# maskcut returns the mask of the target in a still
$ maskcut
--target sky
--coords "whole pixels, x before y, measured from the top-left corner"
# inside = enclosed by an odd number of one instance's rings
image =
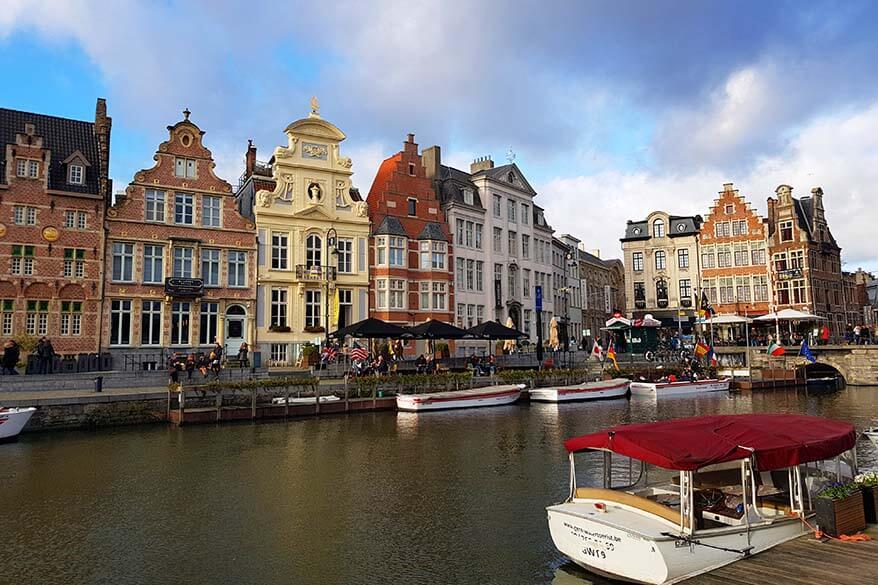
[[[274,2],[223,0],[122,0],[110,2],[83,0],[0,0],[0,66],[6,75],[0,106],[80,119],[93,119],[95,98],[105,96],[113,123],[110,175],[121,191],[139,169],[151,167],[153,153],[186,107],[205,134],[205,144],[213,151],[219,175],[235,185],[242,172],[247,140],[252,138],[263,161],[284,141],[283,128],[308,113],[310,96],[319,97],[322,116],[347,133],[341,150],[353,159],[354,184],[367,194],[381,160],[398,152],[410,131],[422,148],[440,144],[444,162],[465,170],[474,158],[488,155],[502,165],[510,148],[557,233],[571,233],[605,258],[618,257],[626,220],[640,220],[654,210],[705,215],[725,183],[732,182],[761,214],[778,185],[791,184],[795,196],[808,195],[813,187],[822,187],[829,226],[843,250],[844,270],[878,270],[874,189],[878,180],[878,2],[764,1],[519,1],[513,3],[494,0]]]

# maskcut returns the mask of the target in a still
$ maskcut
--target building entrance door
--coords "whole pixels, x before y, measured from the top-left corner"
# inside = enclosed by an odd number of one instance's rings
[[[231,305],[226,312],[225,335],[226,355],[230,357],[237,356],[241,345],[246,341],[246,322],[247,318],[245,309],[239,305]]]

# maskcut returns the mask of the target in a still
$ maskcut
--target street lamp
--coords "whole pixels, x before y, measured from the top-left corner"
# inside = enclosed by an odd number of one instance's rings
[[[326,246],[328,257],[326,263],[323,267],[325,297],[324,301],[325,305],[325,320],[324,324],[325,330],[325,346],[329,346],[330,312],[330,282],[335,279],[335,271],[337,267],[337,260],[334,268],[331,263],[331,258],[337,258],[338,254],[337,244],[337,232],[334,227],[330,227],[326,233]]]

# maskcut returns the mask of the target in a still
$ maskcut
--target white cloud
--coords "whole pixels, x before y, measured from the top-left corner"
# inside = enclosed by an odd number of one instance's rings
[[[620,240],[627,220],[640,220],[656,208],[679,214],[706,214],[724,183],[731,181],[760,213],[765,214],[766,200],[780,184],[791,184],[797,197],[809,195],[812,187],[819,186],[824,189],[824,203],[830,227],[843,250],[842,257],[848,271],[861,267],[878,271],[878,250],[875,245],[875,226],[878,219],[873,191],[878,185],[878,101],[866,108],[819,118],[804,126],[781,153],[760,159],[747,171],[732,175],[715,167],[705,167],[687,174],[675,174],[645,171],[628,173],[607,171],[588,176],[558,177],[539,186],[541,204],[546,207],[549,220],[558,233],[568,232],[579,236],[589,248],[601,248],[605,257],[619,256]]]

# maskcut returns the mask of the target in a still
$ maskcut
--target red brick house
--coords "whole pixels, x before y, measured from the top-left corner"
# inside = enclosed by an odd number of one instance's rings
[[[50,337],[57,353],[96,352],[100,347],[99,326],[103,273],[104,236],[101,227],[107,200],[111,190],[108,173],[111,119],[106,116],[106,101],[98,98],[94,122],[75,120],[0,108],[0,138],[4,152],[0,160],[0,334],[5,338],[21,334]]]
[[[107,211],[106,289],[104,303],[104,345],[112,350],[129,353],[147,350],[167,349],[173,351],[207,350],[217,341],[224,344],[227,354],[236,354],[242,342],[254,343],[256,236],[254,223],[239,214],[231,185],[215,175],[212,154],[202,143],[203,133],[189,118],[189,112],[184,110],[184,119],[169,128],[169,139],[160,145],[154,157],[156,165],[137,173],[125,191]]]
[[[372,229],[369,248],[370,316],[402,325],[415,325],[431,319],[454,323],[452,248],[449,228],[431,180],[427,177],[413,134],[409,134],[402,151],[382,162],[369,192],[367,202]]]

